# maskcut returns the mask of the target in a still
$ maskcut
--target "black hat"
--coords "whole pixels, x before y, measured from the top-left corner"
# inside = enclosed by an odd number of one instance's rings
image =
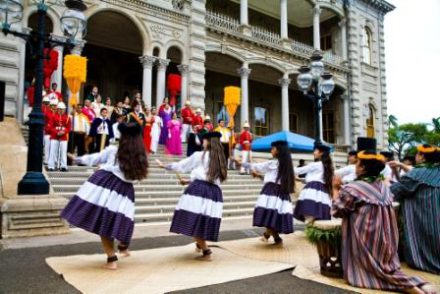
[[[271,146],[274,147],[281,147],[288,146],[288,142],[284,140],[277,140],[279,141],[275,141],[271,143]]]
[[[358,152],[356,150],[352,150],[348,152],[348,155],[351,156],[356,156]]]
[[[132,136],[136,136],[140,135],[142,130],[141,129],[140,125],[137,123],[121,123],[118,125],[118,129],[121,133],[122,134]]]
[[[371,153],[377,153],[377,149],[376,148],[377,142],[375,138],[362,137],[358,137],[357,140],[357,151],[359,152],[363,151],[367,151]]]
[[[315,151],[316,149],[322,152],[330,153],[331,149],[331,147],[330,146],[325,144],[321,142],[316,142],[315,140],[314,147]]]
[[[221,138],[222,134],[219,132],[209,132],[205,134],[204,134],[202,138],[204,139],[217,138]]]
[[[394,153],[390,151],[383,151],[379,153],[385,157],[385,158],[390,159],[392,159],[390,160],[394,159]]]

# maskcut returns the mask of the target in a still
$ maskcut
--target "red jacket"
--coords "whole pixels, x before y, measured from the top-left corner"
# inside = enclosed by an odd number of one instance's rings
[[[66,114],[61,115],[57,113],[52,116],[52,117],[50,125],[51,135],[51,139],[55,140],[66,141],[68,140],[68,135],[71,129],[71,121],[70,117]]]
[[[181,115],[183,120],[183,124],[189,124],[191,125],[193,121],[194,115],[190,107],[184,107],[181,111]]]
[[[45,121],[44,132],[45,135],[50,135],[51,133],[51,129],[50,125],[53,115],[54,117],[54,112],[48,107],[46,106],[43,111]]]
[[[248,131],[243,131],[240,135],[240,145],[242,146],[242,150],[245,151],[250,151],[251,149],[252,138],[252,134]]]
[[[61,93],[62,92],[50,90],[48,94],[50,94],[54,93],[57,97],[59,102],[63,102],[63,97]]]
[[[195,126],[199,126],[199,129],[203,128],[203,118],[199,115],[195,115],[193,118],[193,120],[192,125]]]

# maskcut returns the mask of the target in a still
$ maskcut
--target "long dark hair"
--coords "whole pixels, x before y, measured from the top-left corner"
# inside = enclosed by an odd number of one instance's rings
[[[141,127],[136,123],[123,123],[118,127],[121,133],[117,155],[117,159],[120,168],[126,179],[131,180],[141,180],[147,177],[148,171],[148,160],[141,133]]]
[[[209,151],[209,165],[208,172],[207,177],[208,175],[208,181],[212,183],[218,178],[222,182],[226,180],[227,176],[227,162],[224,154],[223,147],[220,142],[219,138],[213,137],[208,139],[208,146],[205,150],[203,154],[203,159],[206,151]]]
[[[278,173],[276,181],[277,183],[279,182],[281,186],[281,193],[286,194],[294,193],[295,191],[294,168],[292,162],[291,154],[288,145],[279,145],[275,146],[277,153],[276,157],[278,160],[279,165],[278,166]]]
[[[332,160],[328,151],[323,151],[322,154],[321,159],[320,159],[323,165],[324,169],[324,176],[323,174],[325,186],[329,194],[330,193],[332,192],[333,184],[334,169]]]

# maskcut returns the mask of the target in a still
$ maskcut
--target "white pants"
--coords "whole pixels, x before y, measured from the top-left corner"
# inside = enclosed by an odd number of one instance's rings
[[[246,151],[242,150],[241,152],[242,158],[242,163],[250,163],[251,156],[251,152],[253,151]],[[240,173],[250,173],[250,169],[246,169],[242,166],[240,169]]]
[[[44,135],[44,164],[48,164],[50,155],[50,135]]]
[[[186,143],[187,141],[187,139],[189,135],[189,133],[191,129],[191,125],[189,124],[182,124],[181,138],[182,142],[182,143]]]
[[[56,169],[54,168],[59,165],[61,169],[62,168],[67,168],[67,151],[68,141],[52,140],[50,142],[50,156],[49,160],[48,167],[52,169]]]

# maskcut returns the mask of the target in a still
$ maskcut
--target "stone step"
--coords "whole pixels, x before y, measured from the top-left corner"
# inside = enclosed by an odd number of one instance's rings
[[[135,217],[135,222],[140,223],[149,223],[164,222],[168,222],[172,220],[173,215],[172,211],[168,213],[146,214],[136,214]],[[223,211],[223,218],[235,217],[240,216],[249,216],[253,214],[254,207],[251,208],[235,209],[227,210]]]
[[[139,199],[161,199],[165,198],[172,199],[174,198],[177,199],[182,195],[183,190],[176,190],[174,191],[135,191],[136,202]],[[223,190],[224,201],[228,201],[234,199],[235,197],[250,196],[254,195],[256,198],[259,194],[261,189],[254,189],[252,190],[250,189],[245,191],[241,190]],[[76,193],[77,189],[73,191],[61,191],[55,193],[58,195],[70,199]]]
[[[83,166],[69,166],[68,169],[69,171],[65,173],[67,174],[73,172],[92,172],[96,170],[98,168],[93,167]],[[148,170],[149,174],[152,173],[159,173],[157,172],[164,173],[173,173],[175,172],[168,171],[162,168],[160,168],[156,165],[157,166],[150,166]],[[237,170],[228,170],[228,174],[234,174],[234,173],[238,174],[240,172]],[[57,173],[60,171],[53,171],[55,172],[46,171],[49,173]]]
[[[149,205],[150,207],[168,205],[176,205],[180,197],[180,193],[178,196],[174,197],[163,197],[161,198],[157,197],[149,198],[141,197],[138,195],[136,195],[136,206],[144,206]],[[250,195],[245,195],[233,196],[225,195],[224,199],[224,203],[239,202],[252,202],[255,204],[259,194],[254,194]]]
[[[176,176],[172,175],[173,176],[149,178],[145,180],[141,181],[141,185],[159,185],[174,186],[179,185]],[[51,182],[52,186],[67,185],[82,185],[87,179],[87,177],[75,177],[71,178],[69,177],[51,177]],[[257,179],[249,178],[235,177],[231,177],[226,180],[222,185],[235,184],[243,185],[254,184],[259,184],[262,186],[261,182]]]
[[[135,215],[166,213],[165,214],[174,212],[177,201],[175,204],[169,205],[152,206],[144,205],[139,205],[136,202]],[[255,201],[249,201],[247,202],[225,202],[223,206],[223,211],[227,213],[231,210],[240,209],[245,209],[254,208],[255,206]]]
[[[178,185],[169,186],[161,185],[149,185],[139,184],[134,186],[135,192],[159,193],[175,191],[179,192],[183,191],[185,187]],[[244,185],[240,184],[222,184],[221,187],[222,191],[226,192],[227,191],[234,191],[237,193],[242,193],[246,192],[250,190],[260,190],[262,186],[259,184],[248,184]],[[65,192],[71,191],[75,192],[79,189],[79,185],[53,185],[54,191]]]

